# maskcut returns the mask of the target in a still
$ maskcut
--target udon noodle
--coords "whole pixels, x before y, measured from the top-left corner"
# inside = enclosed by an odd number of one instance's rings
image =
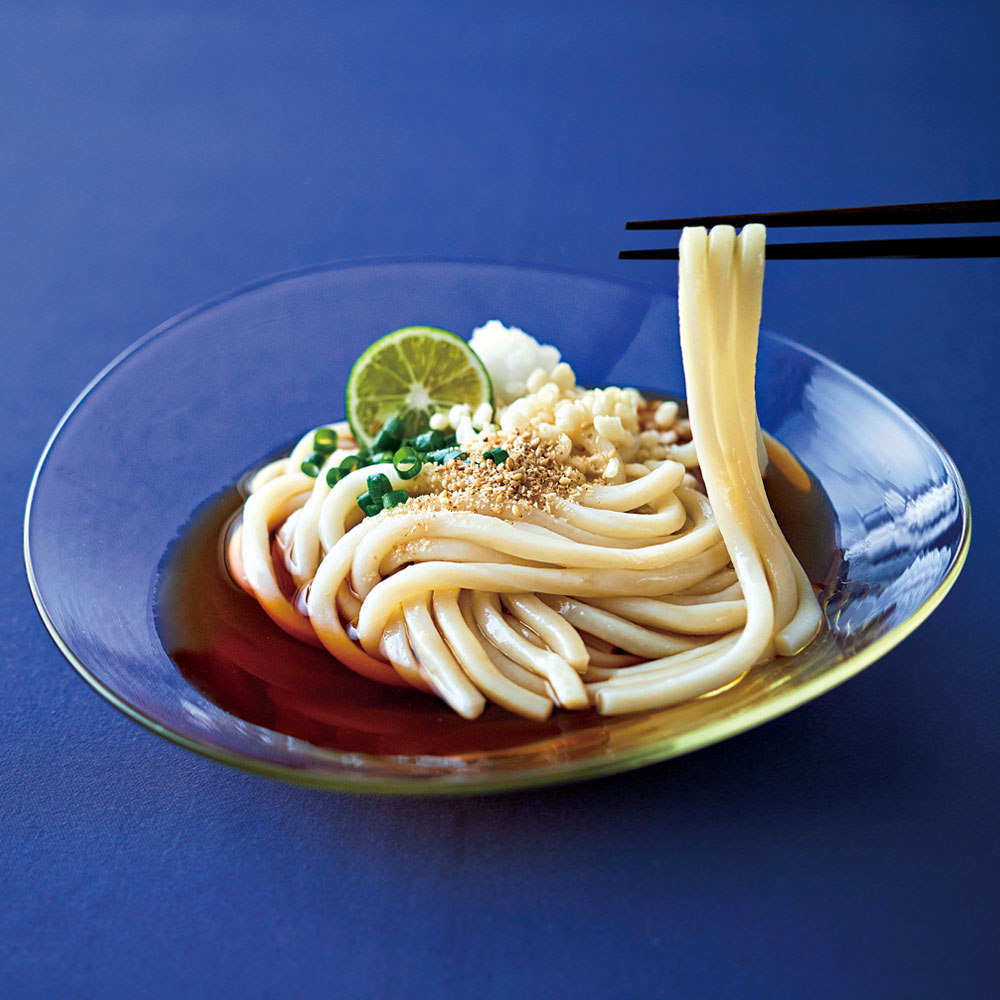
[[[729,227],[683,231],[679,272],[680,329],[689,421],[678,416],[676,404],[646,401],[634,390],[580,390],[566,365],[533,375],[526,393],[498,412],[498,422],[478,431],[460,414],[468,457],[403,480],[391,463],[353,471],[332,487],[299,471],[313,440],[308,433],[287,458],[268,464],[253,478],[240,525],[229,546],[232,572],[280,627],[305,642],[322,645],[341,663],[377,683],[409,686],[435,694],[464,717],[475,718],[490,701],[529,718],[545,718],[555,706],[617,714],[669,705],[721,689],[773,655],[791,656],[811,641],[820,626],[820,611],[809,580],[788,546],[769,506],[762,480],[768,450],[757,420],[754,382],[764,263],[765,229],[751,224],[738,235]],[[357,506],[369,475],[379,472],[411,499],[368,518]],[[338,424],[337,462],[358,448],[346,424]],[[502,465],[485,460],[483,451],[499,443],[510,455]]]

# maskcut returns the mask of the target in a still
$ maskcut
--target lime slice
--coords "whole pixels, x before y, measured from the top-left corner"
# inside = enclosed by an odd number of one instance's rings
[[[346,392],[346,416],[358,442],[370,447],[383,424],[394,415],[402,421],[402,437],[412,437],[426,430],[431,414],[448,411],[454,404],[469,404],[473,411],[483,402],[492,403],[492,387],[488,373],[479,358],[462,338],[445,330],[427,327],[407,327],[384,336],[371,345],[354,364],[348,380]]]

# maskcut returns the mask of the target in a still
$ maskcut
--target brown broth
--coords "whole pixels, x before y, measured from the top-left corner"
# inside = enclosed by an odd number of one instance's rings
[[[493,704],[475,721],[464,720],[432,695],[382,685],[355,674],[324,651],[293,639],[272,622],[256,601],[233,582],[224,563],[223,538],[243,499],[235,486],[201,506],[163,559],[156,597],[156,622],[164,647],[188,681],[222,709],[246,721],[326,748],[370,754],[451,756],[503,750],[604,725],[597,713],[555,710],[547,722],[524,720]],[[796,488],[771,466],[764,484],[780,525],[814,585],[821,589],[832,581],[840,563],[835,520],[829,501],[814,479],[807,493]]]

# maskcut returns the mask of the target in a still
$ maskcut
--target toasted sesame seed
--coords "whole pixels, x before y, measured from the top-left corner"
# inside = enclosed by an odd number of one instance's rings
[[[558,442],[543,442],[530,432],[515,431],[483,433],[463,443],[469,457],[463,460],[454,460],[442,466],[425,465],[420,476],[421,495],[413,496],[398,512],[449,509],[466,510],[496,516],[521,516],[529,509],[545,509],[553,499],[570,497],[586,484],[587,476],[561,457],[562,448]],[[484,459],[484,453],[499,446],[509,454],[507,460],[500,464]]]

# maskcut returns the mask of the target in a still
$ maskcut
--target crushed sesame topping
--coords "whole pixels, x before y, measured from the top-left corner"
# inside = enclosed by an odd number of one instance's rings
[[[542,440],[534,431],[515,430],[507,432],[484,433],[463,443],[469,457],[450,461],[443,466],[425,467],[420,488],[427,491],[395,509],[402,513],[419,511],[458,510],[470,511],[502,517],[520,517],[532,509],[546,509],[555,498],[567,498],[578,492],[586,483],[585,476],[565,463],[559,443]],[[487,454],[499,448],[508,455],[502,463],[490,460]]]

